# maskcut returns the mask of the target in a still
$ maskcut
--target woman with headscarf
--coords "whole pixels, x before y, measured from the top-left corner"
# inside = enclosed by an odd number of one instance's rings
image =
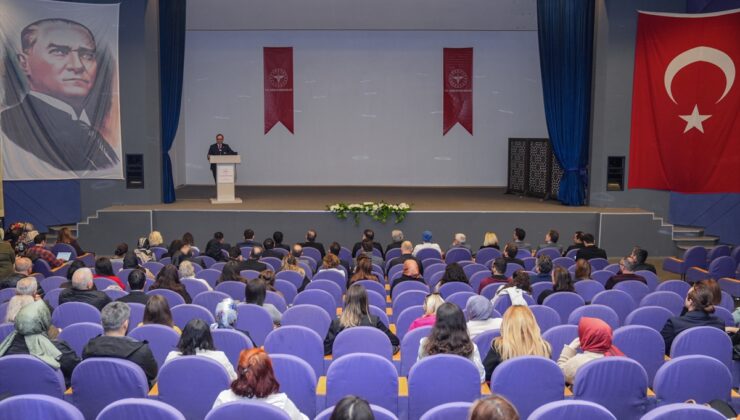
[[[418,264],[416,260],[412,259],[408,259],[404,261],[402,274],[400,277],[393,281],[390,292],[393,293],[393,288],[400,283],[407,281],[416,281],[424,283],[424,279],[422,277],[420,273]]]
[[[80,363],[80,359],[68,344],[64,341],[50,340],[47,333],[51,325],[51,315],[45,302],[40,300],[23,307],[15,317],[15,330],[0,343],[0,356],[25,354],[34,356],[55,369],[61,369],[65,379],[66,386],[69,386],[73,369]]]
[[[484,296],[477,295],[468,299],[465,310],[468,318],[467,326],[469,335],[471,340],[482,333],[489,330],[501,328],[502,318],[490,318],[493,308],[492,302]]]
[[[246,335],[254,345],[254,343],[248,331],[242,330],[237,330],[234,326],[237,320],[237,302],[231,298],[226,298],[217,304],[215,311],[215,318],[216,322],[210,325],[211,330],[222,329],[230,329],[238,331]]]
[[[605,357],[618,356],[624,356],[624,353],[612,344],[612,331],[610,326],[600,319],[594,318],[584,317],[580,319],[578,327],[578,337],[569,344],[564,346],[557,362],[563,372],[567,384],[573,384],[578,369],[585,364],[591,361]],[[584,352],[578,353],[579,346]]]

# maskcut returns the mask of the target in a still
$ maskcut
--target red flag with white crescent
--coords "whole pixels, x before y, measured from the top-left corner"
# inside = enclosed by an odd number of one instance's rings
[[[293,67],[293,47],[264,47],[263,51],[264,59],[264,107],[265,135],[280,121],[285,127],[294,134]]]
[[[688,193],[740,192],[740,81],[736,77],[740,64],[740,10],[726,12],[688,15],[639,12],[633,87],[629,187],[666,190]]]
[[[473,132],[473,81],[472,77],[473,65],[473,48],[444,48],[443,57],[443,87],[444,91],[443,118],[443,135],[447,133],[456,123],[460,123],[472,136]]]

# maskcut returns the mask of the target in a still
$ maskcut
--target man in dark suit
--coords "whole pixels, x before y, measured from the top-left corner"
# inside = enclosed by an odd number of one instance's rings
[[[237,153],[230,148],[229,145],[224,143],[224,135],[220,133],[216,135],[216,143],[209,146],[208,155],[236,155]],[[210,166],[215,182],[216,178],[216,164],[211,164]]]
[[[620,273],[614,275],[610,277],[607,281],[605,285],[605,290],[610,290],[617,284],[623,281],[634,280],[639,281],[647,285],[647,282],[644,277],[641,276],[634,273],[635,269],[635,263],[627,257],[620,260]]]
[[[3,147],[3,152],[12,158],[16,154],[14,149],[20,149],[34,156],[57,171],[94,171],[111,168],[119,163],[119,157],[88,117],[85,107],[90,103],[89,96],[96,83],[98,67],[95,39],[90,30],[77,22],[56,18],[37,21],[24,28],[21,34],[21,52],[17,57],[21,71],[25,74],[30,91],[20,103],[4,111],[0,117],[0,126],[9,140]]]
[[[352,252],[353,257],[356,256],[359,250],[362,249],[362,242],[367,239],[371,241],[373,248],[378,249],[384,258],[383,246],[379,243],[374,241],[374,231],[370,229],[365,229],[363,232],[363,236],[362,241],[359,242],[355,243],[353,247]]]
[[[414,246],[410,241],[402,241],[400,248],[402,253],[399,257],[395,258],[391,261],[389,265],[388,270],[393,267],[397,265],[402,264],[407,260],[411,259],[416,261],[418,268],[420,274],[423,275],[423,266],[421,262],[417,258],[413,256],[413,252]]]
[[[282,260],[283,254],[274,250],[275,246],[275,241],[271,238],[266,238],[263,242],[264,251],[262,255],[263,258],[268,257],[273,257]]]
[[[582,236],[584,247],[579,250],[576,255],[576,260],[580,259],[584,259],[589,260],[593,258],[602,258],[607,259],[607,255],[604,250],[595,246],[595,240],[593,234],[588,233],[584,233]]]
[[[116,300],[119,302],[130,303],[138,303],[146,305],[149,296],[145,294],[144,289],[143,291],[146,281],[146,276],[143,271],[136,269],[131,271],[128,277],[128,282],[130,290],[129,294]]]
[[[238,271],[249,270],[253,270],[259,272],[269,269],[267,265],[258,260],[262,257],[263,251],[262,247],[258,246],[254,246],[251,251],[248,259],[241,262],[238,267]]]
[[[629,259],[633,261],[635,265],[634,267],[634,271],[638,271],[645,270],[653,272],[651,273],[656,273],[656,269],[654,265],[647,263],[646,261],[648,257],[648,251],[645,250],[639,247],[634,247],[630,256],[629,255]]]
[[[59,305],[69,302],[80,302],[89,304],[100,310],[112,301],[104,292],[100,291],[94,290],[93,276],[90,268],[80,268],[73,273],[71,281],[71,288],[63,290],[59,295]]]
[[[306,236],[306,242],[299,244],[304,248],[309,247],[317,249],[320,253],[322,259],[326,254],[325,249],[322,243],[316,242],[317,232],[313,229],[308,229]],[[320,261],[316,263],[320,263]]]
[[[510,263],[514,263],[524,267],[524,262],[516,257],[519,249],[515,243],[511,242],[505,246],[504,250],[503,257],[507,264]]]

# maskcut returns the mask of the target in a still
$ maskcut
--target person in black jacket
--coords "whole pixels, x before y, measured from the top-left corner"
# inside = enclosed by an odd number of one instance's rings
[[[629,258],[633,261],[635,265],[633,269],[636,271],[647,270],[657,274],[655,266],[646,262],[648,255],[648,251],[637,246],[633,248]]]
[[[341,315],[333,320],[324,341],[324,351],[326,356],[332,354],[334,340],[343,329],[359,326],[368,326],[377,328],[387,335],[393,347],[394,355],[399,349],[400,341],[377,316],[369,315],[369,307],[366,289],[361,285],[355,284],[348,289],[345,300],[345,305]]]
[[[725,330],[725,323],[717,317],[713,315],[715,308],[713,302],[713,293],[709,286],[702,282],[696,282],[689,291],[685,300],[686,314],[668,319],[661,331],[665,344],[665,354],[669,356],[673,341],[679,333],[687,329],[700,326],[710,326]]]
[[[584,259],[589,260],[595,258],[600,258],[607,259],[607,255],[604,249],[598,248],[595,244],[595,239],[593,235],[589,233],[582,234],[582,236],[584,247],[578,250],[576,254],[576,260],[580,259]]]
[[[162,268],[158,274],[154,283],[148,290],[165,289],[173,291],[181,295],[186,303],[188,304],[192,303],[192,299],[184,286],[179,279],[179,273],[176,267],[172,264],[168,264]]]
[[[524,267],[524,263],[521,259],[517,258],[517,255],[519,248],[515,243],[511,242],[506,244],[502,257],[505,259],[506,263],[514,263]]]
[[[206,245],[204,254],[214,259],[218,262],[223,262],[228,261],[228,257],[221,250],[228,250],[230,247],[228,243],[224,243],[224,233],[220,232],[215,232],[213,237]]]
[[[146,283],[146,276],[143,270],[135,269],[129,273],[128,279],[127,279],[130,290],[128,294],[116,300],[119,302],[130,303],[138,303],[146,305],[149,297],[143,290]],[[122,279],[124,282],[126,279]]]
[[[209,146],[208,155],[236,155],[237,153],[230,148],[229,145],[224,143],[224,135],[220,133],[216,135],[216,143]],[[216,178],[216,164],[211,164],[210,166],[215,182]]]
[[[114,302],[105,306],[101,313],[101,317],[104,334],[91,339],[83,349],[82,359],[93,357],[108,357],[128,360],[140,366],[145,374],[151,387],[158,373],[158,366],[151,350],[146,342],[141,342],[125,336],[129,325],[130,309],[127,304],[120,302]]]
[[[91,270],[85,267],[76,270],[72,277],[71,284],[71,288],[63,290],[59,295],[59,305],[70,302],[78,302],[87,303],[95,307],[99,310],[102,310],[104,306],[112,301],[103,291],[94,290],[93,276]]]
[[[304,248],[309,247],[314,248],[318,250],[320,254],[322,259],[326,254],[325,249],[323,244],[319,242],[316,242],[317,234],[316,230],[313,229],[309,229],[306,234],[306,242],[299,244]]]
[[[356,256],[358,252],[362,247],[362,242],[368,240],[372,242],[372,246],[380,251],[382,257],[384,257],[383,246],[379,243],[374,241],[374,231],[370,229],[364,229],[363,234],[362,241],[358,242],[354,244],[352,251],[352,257]]]

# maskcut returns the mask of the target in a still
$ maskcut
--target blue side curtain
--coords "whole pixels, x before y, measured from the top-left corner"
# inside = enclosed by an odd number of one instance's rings
[[[174,141],[178,126],[180,113],[183,73],[186,26],[186,0],[159,0],[160,70],[162,166],[162,176],[163,202],[172,203],[176,200],[172,171],[172,164],[168,153]]]
[[[591,99],[592,60],[594,16],[594,0],[537,0],[537,9],[539,48],[546,121],[554,153],[564,171],[559,188],[558,198],[563,204],[577,206],[584,204],[586,195]]]

